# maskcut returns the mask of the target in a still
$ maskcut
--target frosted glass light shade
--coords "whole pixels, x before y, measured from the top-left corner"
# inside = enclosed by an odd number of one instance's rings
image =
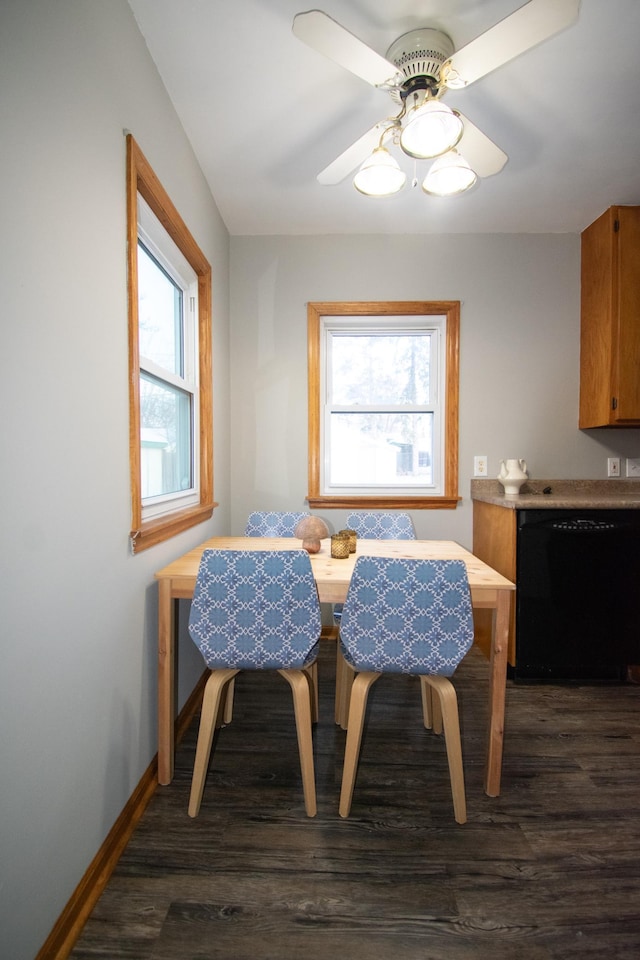
[[[422,184],[422,189],[429,194],[442,197],[454,196],[471,188],[477,182],[477,176],[468,163],[457,151],[453,150],[434,160]]]
[[[463,124],[459,116],[444,104],[437,100],[430,100],[411,111],[400,136],[400,145],[404,152],[413,157],[423,159],[438,157],[454,147],[459,141],[463,132]]]
[[[355,187],[359,192],[372,197],[383,197],[392,195],[400,191],[406,182],[406,176],[397,162],[384,147],[378,147],[373,152],[370,157],[365,160],[353,181]]]

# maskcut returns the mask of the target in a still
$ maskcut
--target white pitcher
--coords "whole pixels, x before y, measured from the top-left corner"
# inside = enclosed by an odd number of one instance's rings
[[[515,495],[519,494],[521,485],[527,480],[527,467],[525,459],[507,459],[499,461],[501,465],[498,477],[499,482],[503,485],[505,494],[510,495]]]

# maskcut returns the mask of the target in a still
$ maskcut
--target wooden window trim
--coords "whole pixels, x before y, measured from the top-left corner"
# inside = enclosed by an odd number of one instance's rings
[[[132,509],[132,528],[129,534],[132,552],[137,553],[174,536],[210,518],[217,503],[213,499],[213,426],[212,401],[211,310],[211,267],[131,134],[127,134],[127,241],[129,352],[129,395],[130,429],[129,442]],[[137,257],[138,231],[137,198],[139,192],[191,265],[198,278],[198,285],[199,431],[199,503],[149,520],[142,520],[141,466],[140,459],[140,372],[138,326],[138,280]]]
[[[308,493],[307,500],[311,508],[418,509],[455,509],[461,498],[458,493],[459,357],[460,301],[393,301],[389,302],[312,302],[307,304],[308,338]],[[446,315],[446,332],[445,437],[444,494],[439,496],[366,496],[329,496],[320,494],[320,441],[321,407],[320,334],[322,316],[350,316],[366,316]]]

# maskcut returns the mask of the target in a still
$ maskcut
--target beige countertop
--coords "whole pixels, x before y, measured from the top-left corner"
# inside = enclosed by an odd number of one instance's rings
[[[640,480],[616,478],[601,480],[561,480],[557,479],[527,480],[522,486],[518,495],[505,495],[502,484],[496,479],[471,479],[471,499],[514,509],[640,509]]]

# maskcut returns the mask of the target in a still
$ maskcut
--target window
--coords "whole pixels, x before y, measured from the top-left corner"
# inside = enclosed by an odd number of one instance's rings
[[[309,504],[313,507],[431,508],[436,507],[454,508],[459,500],[457,489],[459,302],[386,302],[382,303],[310,303],[308,307],[309,440]]]
[[[130,445],[132,508],[131,546],[135,553],[209,518],[214,509],[212,479],[211,276],[209,265],[130,134],[127,139],[128,199],[129,334],[130,390]]]

